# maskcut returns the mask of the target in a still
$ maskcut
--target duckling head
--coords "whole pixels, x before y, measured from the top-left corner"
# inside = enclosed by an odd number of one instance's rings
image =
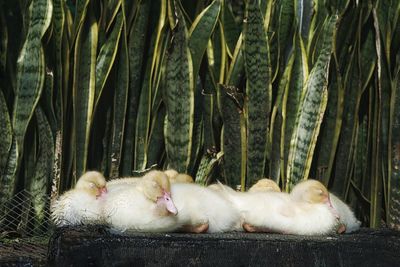
[[[176,170],[172,169],[169,169],[164,171],[164,173],[168,176],[170,183],[193,183],[194,181],[192,177],[190,175],[182,173],[178,173]]]
[[[194,182],[193,178],[189,175],[181,173],[177,175],[174,178],[170,179],[170,182],[173,183],[194,183]]]
[[[308,202],[306,203],[317,204],[322,203],[328,205],[335,217],[339,219],[339,214],[337,210],[333,206],[331,202],[329,193],[326,187],[320,182],[312,179],[308,179],[297,184],[292,190],[290,194],[293,199]]]
[[[98,198],[106,194],[107,192],[106,184],[106,180],[104,176],[99,172],[95,171],[88,171],[81,176],[75,186],[75,189],[83,190],[92,195]]]
[[[144,195],[149,199],[154,202],[159,206],[165,206],[168,212],[173,214],[177,214],[177,209],[171,197],[170,182],[167,175],[161,171],[151,171],[144,176],[143,176],[142,180],[142,184],[140,187]]]
[[[281,192],[280,188],[279,187],[276,182],[270,179],[264,178],[259,180],[247,191],[250,192]]]
[[[304,201],[312,204],[321,203],[325,203],[331,206],[330,197],[329,198],[329,193],[325,186],[317,180],[310,179],[301,182],[296,185],[295,186],[290,193],[293,199]]]

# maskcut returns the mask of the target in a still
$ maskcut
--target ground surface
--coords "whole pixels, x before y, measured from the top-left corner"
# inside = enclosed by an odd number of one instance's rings
[[[214,234],[152,234],[138,233],[127,235],[121,235],[110,233],[107,229],[100,227],[91,227],[89,228],[60,229],[53,235],[49,248],[49,264],[59,266],[222,266],[363,266],[400,266],[400,233],[384,229],[380,230],[363,229],[357,233],[341,235],[321,236],[315,236],[311,237],[275,234],[258,234],[236,233]]]
[[[59,228],[50,239],[50,243],[45,242],[49,239],[42,237],[28,239],[18,238],[5,242],[0,239],[0,266],[152,266],[305,266],[400,266],[400,232],[391,231],[386,229],[377,230],[365,229],[353,234],[308,237],[302,236],[271,234],[228,233],[222,234],[183,234],[179,233],[161,234],[132,233],[124,235],[112,233],[106,228],[102,227]]]

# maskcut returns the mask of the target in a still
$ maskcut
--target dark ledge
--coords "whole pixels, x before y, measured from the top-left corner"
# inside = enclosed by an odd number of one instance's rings
[[[271,234],[230,233],[218,234],[187,234],[175,233],[163,234],[135,233],[128,235],[119,235],[110,233],[105,227],[82,227],[80,228],[65,228],[57,230],[51,240],[49,247],[49,264],[56,266],[197,266],[358,266],[400,266],[400,232],[383,229],[377,230],[365,229],[353,234],[322,236],[302,236]]]

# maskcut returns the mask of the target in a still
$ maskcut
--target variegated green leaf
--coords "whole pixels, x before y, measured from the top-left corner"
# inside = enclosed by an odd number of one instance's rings
[[[12,132],[11,125],[10,116],[6,103],[2,90],[0,89],[0,140],[2,140],[0,143],[0,174],[4,173],[6,166],[9,153],[12,143]]]
[[[168,166],[175,169],[179,172],[187,172],[189,165],[192,145],[194,102],[194,86],[192,62],[191,56],[188,45],[188,35],[185,22],[181,11],[177,7],[178,20],[173,33],[173,37],[166,63],[166,75],[165,96],[164,101],[167,108],[167,113],[164,131],[166,142],[166,149],[168,160]]]
[[[400,228],[400,73],[397,73],[391,96],[390,111],[390,123],[389,156],[389,172],[388,197],[388,205],[389,211],[388,222],[390,227],[399,230]]]
[[[267,134],[269,122],[269,115],[271,107],[272,92],[271,83],[271,68],[269,58],[269,50],[267,36],[265,32],[263,19],[257,0],[252,0],[247,2],[246,13],[246,20],[244,24],[244,55],[245,69],[247,78],[246,87],[246,92],[245,113],[247,129],[247,185],[253,184],[258,179],[264,175],[267,151]]]
[[[193,74],[196,81],[197,77],[197,74],[199,70],[202,58],[205,51],[211,35],[213,32],[220,12],[221,6],[221,0],[214,0],[210,5],[199,14],[193,23],[189,31],[189,46],[192,58],[193,70]]]
[[[127,35],[125,26],[122,30],[122,36],[120,44],[120,51],[118,61],[117,79],[116,84],[114,95],[113,120],[112,133],[110,148],[111,165],[110,168],[110,177],[118,177],[120,172],[120,168],[122,149],[122,144],[124,137],[125,115],[126,115],[129,84],[129,62],[127,42],[126,35]]]
[[[121,174],[125,176],[131,175],[133,168],[134,157],[135,135],[137,112],[139,100],[141,84],[143,57],[144,59],[145,44],[151,0],[145,0],[140,2],[137,12],[129,33],[128,38],[129,70],[129,81],[128,104],[126,114],[126,118],[125,131],[123,145],[122,166],[122,170]]]
[[[116,19],[116,21],[113,29],[109,36],[101,48],[98,56],[96,62],[96,75],[95,86],[96,84],[95,94],[94,105],[94,111],[98,105],[100,97],[101,97],[103,89],[112,67],[118,50],[118,46],[120,38],[123,25],[123,20],[122,15],[123,14],[119,13]]]
[[[39,149],[37,152],[37,158],[35,164],[35,169],[34,174],[29,180],[29,190],[33,196],[32,203],[34,211],[35,221],[38,224],[33,227],[40,229],[45,222],[46,218],[46,206],[49,204],[45,200],[50,188],[50,184],[53,177],[54,151],[54,144],[51,127],[40,106],[35,112],[37,124],[38,140]]]
[[[301,105],[297,114],[297,117],[291,140],[287,166],[286,189],[288,191],[300,180],[308,178],[308,174],[311,166],[311,162],[320,126],[327,102],[327,93],[328,73],[333,44],[333,39],[336,26],[337,16],[333,15],[327,19],[324,28],[324,43],[322,46],[321,52],[316,62],[311,71],[305,86],[305,92],[301,99]]]
[[[93,112],[95,93],[95,77],[96,63],[97,41],[97,24],[92,13],[89,11],[87,18],[83,24],[82,28],[79,30],[75,46],[74,59],[73,99],[74,105],[74,135],[75,141],[74,152],[75,156],[74,159],[74,172],[77,177],[81,176],[86,170],[87,164],[90,130],[93,117]]]
[[[42,38],[50,24],[52,13],[52,2],[49,0],[40,0],[31,2],[30,9],[30,20],[28,33],[24,44],[19,56],[18,65],[17,91],[14,105],[13,120],[13,129],[20,153],[22,153],[25,134],[26,131],[40,97],[43,88],[45,72],[45,65],[44,54],[42,44]]]
[[[243,94],[234,86],[221,87],[219,89],[219,106],[223,123],[223,127],[221,139],[221,150],[223,154],[223,174],[228,184],[235,187],[241,183],[241,178],[245,178],[246,162],[246,138],[243,139],[242,132],[245,131],[244,125],[243,102]]]

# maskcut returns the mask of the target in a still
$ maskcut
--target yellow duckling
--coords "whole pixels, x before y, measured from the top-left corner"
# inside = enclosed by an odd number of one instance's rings
[[[178,173],[176,170],[172,169],[167,169],[169,170],[165,170],[164,172],[168,177],[171,183],[194,183],[194,181],[192,177],[190,175],[182,173]]]
[[[192,232],[196,233],[207,232],[211,233],[232,231],[238,228],[240,215],[231,203],[217,192],[205,187],[196,184],[184,183],[174,183],[171,187],[173,198],[178,210],[177,221],[178,225],[182,225],[181,230],[185,232]]]
[[[102,223],[102,208],[107,194],[106,181],[103,175],[96,171],[89,171],[82,175],[79,179],[74,188],[66,192],[53,203],[51,207],[51,218],[57,226],[77,225],[81,224]]]
[[[334,211],[327,202],[329,199],[328,191],[321,183],[317,188],[307,184],[303,187],[306,192],[303,200],[294,200],[289,194],[285,193],[271,191],[265,192],[237,192],[223,185],[221,191],[234,205],[241,214],[241,220],[244,230],[251,232],[272,232],[305,235],[326,234],[333,231],[337,225],[337,217]]]
[[[340,223],[338,230],[339,234],[344,232],[349,233],[356,231],[360,228],[361,222],[357,220],[357,219],[352,211],[349,206],[345,204],[345,203],[332,193],[328,193],[329,195],[327,199],[329,200],[328,205],[330,205],[333,209],[339,219]],[[293,188],[291,194],[294,199],[299,200],[304,200],[308,193],[306,188],[307,184],[318,186],[321,183],[316,180],[309,179],[309,180],[301,182]]]
[[[270,179],[264,178],[259,180],[247,191],[250,192],[269,192],[267,191],[281,192],[280,188],[279,187],[276,182]]]
[[[166,232],[171,231],[177,228],[175,215],[177,214],[177,210],[171,197],[170,184],[169,180],[166,174],[160,171],[150,171],[135,183],[112,187],[109,188],[108,197],[104,207],[104,213],[106,222],[113,228],[119,231],[124,231],[128,230],[150,232]]]

